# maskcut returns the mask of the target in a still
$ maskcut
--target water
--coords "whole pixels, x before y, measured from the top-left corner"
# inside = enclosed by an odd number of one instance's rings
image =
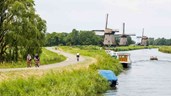
[[[108,96],[171,96],[171,54],[167,54],[159,52],[158,51],[157,49],[145,49],[141,50],[129,51],[130,54],[131,52],[131,58],[133,62],[131,68],[121,73],[118,77],[118,81],[119,85],[117,85],[117,89],[109,90],[103,95]],[[157,61],[150,61],[150,56],[157,56],[159,60]]]

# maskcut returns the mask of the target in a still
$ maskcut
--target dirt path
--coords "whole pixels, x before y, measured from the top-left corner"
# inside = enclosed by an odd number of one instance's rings
[[[80,63],[86,61],[86,58],[82,56],[80,56],[80,58],[79,63],[76,59],[76,55],[75,55],[68,53],[58,50],[53,49],[53,47],[47,47],[45,48],[49,50],[65,56],[66,57],[68,58],[64,61],[59,63],[58,63],[46,65],[43,65],[39,67],[24,68],[12,68],[4,69],[0,69],[0,72],[17,71],[28,70],[35,70],[33,69],[38,70],[45,70],[55,68],[62,67],[74,64]],[[91,60],[90,62],[92,62]]]

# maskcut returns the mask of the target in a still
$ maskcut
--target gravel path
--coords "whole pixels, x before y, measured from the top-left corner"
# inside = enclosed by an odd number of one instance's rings
[[[68,53],[58,50],[56,50],[52,47],[47,47],[45,48],[49,50],[57,53],[65,56],[66,57],[68,58],[64,61],[59,63],[58,63],[46,65],[42,65],[42,67],[40,64],[40,67],[36,67],[26,68],[12,68],[4,69],[0,69],[0,73],[1,72],[16,71],[27,70],[33,69],[32,70],[34,69],[39,70],[44,70],[54,68],[61,67],[73,64],[76,64],[81,62],[85,61],[85,58],[81,56],[80,55],[80,59],[79,62],[76,60],[76,55],[75,55]]]

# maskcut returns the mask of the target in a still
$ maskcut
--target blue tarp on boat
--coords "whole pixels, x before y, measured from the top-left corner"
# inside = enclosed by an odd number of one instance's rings
[[[110,70],[99,70],[99,74],[105,78],[110,81],[115,80],[113,81],[117,81],[117,78],[114,72]]]

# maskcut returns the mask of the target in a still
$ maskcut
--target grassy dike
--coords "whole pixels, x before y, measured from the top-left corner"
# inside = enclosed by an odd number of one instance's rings
[[[159,47],[157,46],[124,46],[122,47],[115,47],[109,48],[110,50],[119,51],[126,51],[133,50],[144,49],[157,48]]]
[[[66,59],[67,58],[62,55],[57,54],[48,50],[44,48],[42,48],[42,54],[40,56],[40,61],[41,65],[53,64],[54,63],[60,62],[66,60]],[[10,63],[6,63],[8,62],[1,64],[0,62],[0,68],[20,68],[27,67],[26,60],[22,60],[22,61]],[[35,57],[32,57],[32,66],[34,66],[34,61],[33,58]]]
[[[166,53],[171,53],[171,46],[161,46],[160,48],[159,46],[159,51]]]
[[[0,83],[0,95],[5,96],[97,96],[97,94],[100,94],[104,92],[109,89],[108,83],[105,79],[98,75],[98,69],[108,69],[112,70],[117,74],[121,73],[122,68],[121,64],[118,63],[118,61],[106,54],[104,50],[102,50],[98,47],[92,46],[81,46],[77,47],[60,47],[65,51],[70,52],[75,54],[75,53],[79,52],[81,56],[90,56],[98,60],[95,64],[91,64],[88,68],[85,68],[83,63],[82,66],[84,66],[76,70],[68,68],[69,69],[58,71],[53,70],[41,77],[30,77],[26,79],[22,78],[17,78],[14,80],[10,80],[4,81]]]

